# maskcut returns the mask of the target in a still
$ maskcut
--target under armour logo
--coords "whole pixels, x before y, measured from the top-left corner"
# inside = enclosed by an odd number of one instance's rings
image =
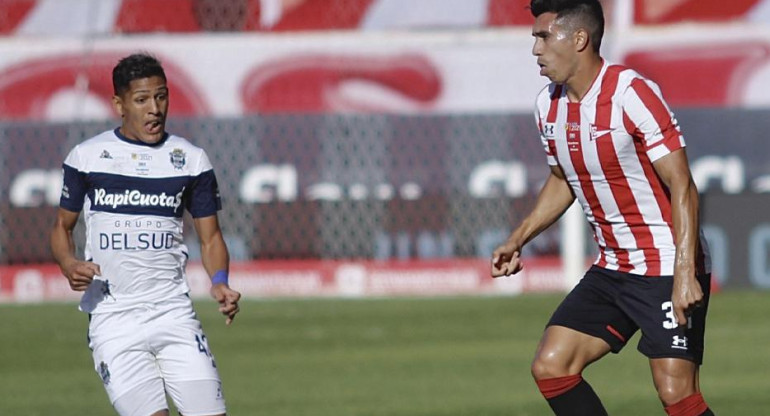
[[[555,124],[553,123],[546,123],[543,127],[543,134],[550,137],[554,136],[555,130]]]
[[[672,348],[682,349],[687,350],[688,340],[686,336],[685,337],[673,336]]]

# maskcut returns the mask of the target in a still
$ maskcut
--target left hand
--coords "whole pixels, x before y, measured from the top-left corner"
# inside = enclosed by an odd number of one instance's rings
[[[682,326],[688,324],[688,317],[694,309],[702,306],[704,295],[699,282],[692,273],[684,273],[684,276],[677,276],[675,271],[674,284],[672,294],[672,300],[674,312],[679,325]]]
[[[240,293],[232,289],[223,283],[213,285],[210,291],[211,295],[219,304],[219,311],[228,318],[226,320],[226,325],[230,325],[234,319],[235,315],[239,312],[238,302],[241,296]]]

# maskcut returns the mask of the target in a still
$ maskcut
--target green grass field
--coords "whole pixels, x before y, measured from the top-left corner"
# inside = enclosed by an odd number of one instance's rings
[[[530,295],[513,298],[442,298],[426,299],[245,301],[234,325],[226,328],[211,302],[195,303],[221,370],[230,415],[311,416],[448,416],[549,415],[549,410],[529,376],[529,362],[543,326],[561,295]],[[0,415],[114,415],[95,371],[85,342],[87,319],[72,303],[0,307]],[[770,413],[770,292],[727,292],[712,297],[705,364],[701,372],[704,395],[718,415],[757,415]],[[603,399],[611,415],[645,416],[664,415],[652,386],[646,359],[635,350],[636,340],[620,355],[610,355],[583,373]]]

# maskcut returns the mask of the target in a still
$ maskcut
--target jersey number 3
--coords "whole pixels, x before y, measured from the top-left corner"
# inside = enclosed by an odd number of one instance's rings
[[[679,326],[674,312],[673,305],[672,301],[662,302],[661,309],[666,312],[665,314],[665,319],[662,324],[665,329],[675,329]],[[692,325],[691,319],[688,315],[687,320],[687,327],[691,329]]]

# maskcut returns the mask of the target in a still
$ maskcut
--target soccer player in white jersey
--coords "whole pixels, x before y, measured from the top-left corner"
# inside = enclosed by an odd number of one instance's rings
[[[535,19],[532,33],[535,39],[533,50],[542,75],[553,81],[536,98],[536,120],[551,171],[532,210],[492,256],[492,274],[496,277],[518,273],[523,266],[520,254],[523,246],[560,217],[576,198],[580,203],[600,248],[597,260],[553,314],[538,345],[531,369],[539,389],[556,415],[607,415],[600,399],[580,374],[589,364],[611,352],[618,353],[634,333],[641,329],[642,335],[637,349],[649,358],[653,382],[668,416],[713,415],[699,391],[699,377],[710,282],[707,248],[699,230],[697,191],[691,177],[682,137],[677,122],[663,100],[657,85],[629,68],[605,62],[599,53],[604,27],[603,11],[598,0],[532,0],[530,6]]]
[[[84,291],[79,308],[89,314],[89,346],[93,353],[94,364],[114,407],[120,415],[145,416],[168,415],[167,393],[184,416],[222,415],[226,413],[222,387],[213,356],[192,306],[184,272],[188,253],[183,241],[183,210],[190,211],[201,246],[202,262],[212,281],[211,293],[229,325],[238,312],[239,293],[228,286],[229,255],[218,224],[217,213],[221,206],[215,175],[206,153],[183,138],[166,133],[165,124],[169,102],[169,93],[163,68],[155,58],[144,54],[134,54],[121,59],[113,70],[114,106],[123,121],[120,127],[95,136],[73,148],[63,163],[64,180],[60,205],[51,235],[52,252],[71,288],[76,291]],[[85,261],[75,258],[72,234],[81,210],[85,216],[86,234]]]

